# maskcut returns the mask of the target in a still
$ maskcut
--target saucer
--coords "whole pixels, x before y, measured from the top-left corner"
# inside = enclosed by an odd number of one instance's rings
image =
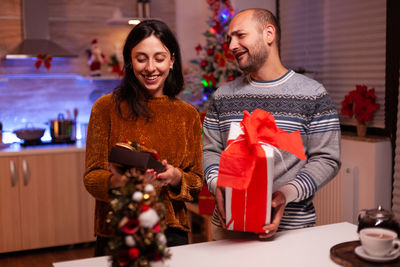
[[[381,257],[377,256],[372,256],[366,253],[362,247],[363,246],[359,246],[354,249],[355,253],[360,257],[366,260],[377,262],[385,262],[393,260],[399,257],[400,255],[400,253],[395,254],[390,256],[385,256]]]

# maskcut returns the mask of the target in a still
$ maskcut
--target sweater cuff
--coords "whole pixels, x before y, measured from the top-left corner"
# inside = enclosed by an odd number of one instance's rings
[[[209,182],[208,187],[209,192],[210,192],[214,197],[216,193],[217,183],[217,178],[215,178],[210,181],[212,182]]]
[[[298,198],[298,194],[297,190],[294,186],[290,184],[286,184],[277,191],[279,191],[283,193],[286,199],[286,206],[289,202],[293,202],[296,199]]]
[[[179,185],[176,186],[178,187],[172,187],[170,184],[168,187],[168,193],[171,199],[173,199],[178,200],[180,196],[181,198],[182,196],[182,191],[183,193],[186,187],[186,186],[184,183],[184,177],[185,173],[179,168],[176,168],[180,171],[181,175],[181,180]]]

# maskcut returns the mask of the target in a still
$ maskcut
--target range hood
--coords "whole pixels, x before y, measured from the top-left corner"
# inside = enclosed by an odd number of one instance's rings
[[[37,57],[38,54],[46,54],[53,57],[78,57],[76,55],[54,42],[50,39],[48,17],[48,4],[47,0],[22,0],[23,29],[24,39],[16,48],[5,55],[5,59],[16,59]]]

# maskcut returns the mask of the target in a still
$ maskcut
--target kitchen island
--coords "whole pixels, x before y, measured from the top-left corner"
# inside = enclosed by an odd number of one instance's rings
[[[340,223],[282,232],[276,234],[274,239],[269,241],[249,240],[227,240],[206,242],[170,248],[172,256],[166,263],[166,267],[221,267],[225,266],[234,267],[256,267],[260,266],[287,267],[302,266],[307,267],[314,266],[319,267],[340,266],[331,260],[330,255],[330,248],[337,244],[349,241],[358,240],[357,228],[356,225],[345,222]],[[93,266],[100,267],[109,267],[108,257],[99,257],[87,259],[54,263],[54,267],[89,267]]]

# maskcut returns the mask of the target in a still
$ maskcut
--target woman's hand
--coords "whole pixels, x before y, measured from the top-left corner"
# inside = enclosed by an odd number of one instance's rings
[[[163,160],[162,163],[166,168],[165,172],[159,173],[156,172],[152,169],[148,169],[143,175],[143,181],[146,183],[150,183],[161,186],[165,186],[169,185],[172,187],[177,187],[181,184],[182,174],[178,169],[171,165],[167,163],[167,160]],[[134,169],[128,170],[124,173],[117,167],[110,163],[109,166],[110,171],[113,173],[109,180],[109,184],[110,188],[115,188],[124,186],[128,180],[128,177]]]
[[[171,165],[167,163],[167,160],[163,160],[162,163],[166,168],[167,169],[163,172],[158,174],[152,170],[145,171],[147,175],[148,171],[150,172],[148,173],[154,173],[156,178],[154,181],[157,184],[161,186],[165,186],[169,185],[176,188],[180,185],[182,178],[182,174],[180,170]]]
[[[124,186],[128,180],[127,176],[122,172],[120,168],[111,163],[109,163],[109,168],[112,173],[112,175],[109,180],[109,188],[116,188]]]

